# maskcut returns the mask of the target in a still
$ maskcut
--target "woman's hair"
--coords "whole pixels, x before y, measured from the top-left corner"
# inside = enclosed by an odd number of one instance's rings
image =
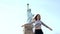
[[[37,14],[34,19],[37,20],[37,16],[39,15],[39,21],[41,18],[40,14]]]

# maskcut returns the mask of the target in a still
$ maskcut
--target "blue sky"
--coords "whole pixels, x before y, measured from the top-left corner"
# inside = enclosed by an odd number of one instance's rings
[[[60,0],[0,0],[0,34],[23,34],[23,27],[21,27],[21,25],[25,24],[27,19],[27,14],[26,16],[27,12],[27,3],[31,4],[30,5],[30,9],[31,8],[33,14],[35,14],[39,13],[41,16],[41,20],[47,25],[53,29],[53,31],[51,31],[45,27],[43,26],[42,25],[42,29],[44,33],[45,34],[60,34],[60,26],[59,28],[60,24]]]

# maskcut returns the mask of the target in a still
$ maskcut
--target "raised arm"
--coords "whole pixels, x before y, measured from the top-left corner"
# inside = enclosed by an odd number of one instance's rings
[[[52,31],[53,30],[41,21],[42,22],[42,26],[43,25]]]

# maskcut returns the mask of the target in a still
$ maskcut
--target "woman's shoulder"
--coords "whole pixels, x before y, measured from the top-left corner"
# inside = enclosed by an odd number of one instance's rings
[[[33,21],[36,21],[34,18]]]
[[[34,19],[32,19],[32,23],[33,23],[37,20]]]

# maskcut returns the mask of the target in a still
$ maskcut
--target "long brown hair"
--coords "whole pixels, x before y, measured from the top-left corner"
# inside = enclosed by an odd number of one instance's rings
[[[37,20],[37,16],[39,15],[39,21],[41,18],[40,14],[37,14],[34,19]]]

